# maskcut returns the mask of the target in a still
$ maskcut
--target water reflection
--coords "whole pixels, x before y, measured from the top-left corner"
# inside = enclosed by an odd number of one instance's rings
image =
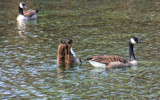
[[[24,38],[26,37],[22,34],[25,33],[27,28],[29,27],[27,26],[33,25],[37,25],[37,20],[17,20],[17,26],[18,32],[20,36],[20,37]]]
[[[20,30],[25,30],[26,28],[26,26],[27,20],[17,20],[17,28]]]
[[[58,73],[61,73],[70,69],[70,66],[68,65],[64,66],[66,65],[62,66],[58,66]]]
[[[65,74],[73,70],[78,67],[80,66],[76,66],[66,65],[60,65],[62,66],[58,66],[57,73],[58,73],[57,77],[62,78],[66,75]]]
[[[17,27],[19,35],[19,36],[25,40],[26,40],[26,37],[22,34],[25,32],[26,26],[26,21],[24,20],[22,21],[17,21]]]
[[[26,29],[27,27],[27,25],[37,25],[37,20],[17,20],[17,28],[20,29]]]

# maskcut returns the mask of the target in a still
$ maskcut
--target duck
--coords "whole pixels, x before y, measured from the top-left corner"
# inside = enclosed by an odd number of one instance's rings
[[[57,61],[58,66],[62,66],[67,65],[71,66],[80,65],[82,63],[81,59],[76,57],[75,53],[72,48],[72,46],[73,40],[70,38],[68,38],[64,41],[63,42],[60,38],[59,40],[60,44],[58,48],[58,52]]]
[[[129,52],[130,60],[125,59],[119,56],[113,55],[103,55],[95,56],[85,59],[85,60],[89,61],[89,63],[95,67],[99,67],[109,69],[120,68],[133,67],[137,67],[138,63],[134,54],[134,45],[138,43],[142,43],[142,41],[141,41],[136,37],[132,37],[131,39],[130,37],[129,44]]]
[[[27,8],[25,3],[24,2],[20,2],[18,7],[19,11],[19,16],[18,14],[17,20],[33,20],[37,19],[37,16],[38,10],[31,10],[23,11],[23,8]]]

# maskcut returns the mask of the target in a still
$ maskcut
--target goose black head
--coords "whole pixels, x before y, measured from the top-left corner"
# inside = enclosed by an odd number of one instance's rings
[[[130,38],[130,41],[128,41],[132,44],[141,43],[143,42],[141,41],[137,38],[135,37]]]
[[[24,2],[20,2],[19,7],[22,8],[27,8]]]

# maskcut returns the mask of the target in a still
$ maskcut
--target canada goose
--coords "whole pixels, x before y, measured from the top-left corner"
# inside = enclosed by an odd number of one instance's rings
[[[129,44],[129,51],[130,59],[129,61],[121,57],[112,55],[95,56],[94,56],[90,58],[85,59],[90,61],[89,62],[89,63],[94,66],[97,67],[101,67],[109,69],[111,68],[115,68],[128,67],[137,66],[137,64],[138,64],[134,54],[134,49],[133,51],[134,44],[139,43],[143,43],[139,40],[137,39],[139,38],[133,37],[131,39],[130,37]]]
[[[77,65],[81,64],[81,59],[76,57],[76,56],[72,48],[72,46],[73,40],[69,38],[67,38],[63,43],[60,39],[59,42],[60,40],[60,46],[59,44],[58,51],[57,62],[58,66],[65,65],[71,65],[72,66],[73,65]]]
[[[19,5],[18,10],[19,8],[19,16],[18,14],[17,20],[32,20],[37,19],[37,16],[38,10],[31,10],[23,11],[23,8],[27,8],[24,2],[20,2]]]

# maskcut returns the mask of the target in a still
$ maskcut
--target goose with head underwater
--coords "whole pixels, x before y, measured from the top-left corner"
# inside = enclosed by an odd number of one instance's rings
[[[24,2],[20,2],[18,7],[19,11],[19,16],[18,14],[17,20],[33,20],[37,19],[37,16],[38,10],[31,10],[23,11],[23,8],[27,8],[25,3]]]
[[[108,69],[117,68],[130,67],[134,66],[136,67],[138,63],[137,62],[136,58],[134,54],[134,44],[141,43],[142,43],[138,38],[134,37],[132,37],[131,39],[130,37],[129,44],[129,50],[130,60],[127,60],[121,57],[113,55],[106,55],[98,56],[94,56],[90,58],[85,59],[88,60],[90,64],[94,66],[95,67],[102,67]]]
[[[73,40],[71,38],[67,38],[64,42],[60,40],[59,39],[60,43],[60,46],[59,44],[58,51],[57,62],[58,66],[69,65],[73,66],[76,65],[80,65],[82,63],[80,58],[77,58],[72,48],[72,46]]]

